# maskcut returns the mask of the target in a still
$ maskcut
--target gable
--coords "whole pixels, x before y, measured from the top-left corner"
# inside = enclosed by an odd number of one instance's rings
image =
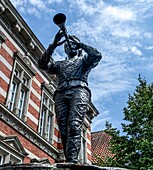
[[[25,151],[25,150],[22,145],[20,141],[17,136],[11,135],[10,136],[6,136],[4,137],[0,136],[0,139],[3,144],[6,144],[4,145],[9,147],[9,148],[14,150],[22,155],[26,156],[27,154]]]

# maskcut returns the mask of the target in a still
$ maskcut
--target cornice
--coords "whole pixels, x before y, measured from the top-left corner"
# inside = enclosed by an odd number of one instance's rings
[[[26,23],[18,12],[14,7],[9,0],[1,0],[0,5],[0,15],[1,17],[5,22],[11,29],[14,34],[19,37],[19,38],[24,44],[28,50],[28,51],[32,50],[34,54],[37,54],[38,58],[40,54],[41,55],[44,50],[45,50],[43,46],[35,35]],[[4,19],[5,17],[5,21]]]
[[[99,114],[98,110],[96,108],[91,101],[89,104],[89,110],[88,114],[87,114],[90,119],[91,120]]]

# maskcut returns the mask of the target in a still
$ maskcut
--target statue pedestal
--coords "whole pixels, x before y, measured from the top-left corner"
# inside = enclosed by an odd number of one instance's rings
[[[41,164],[35,163],[32,163],[28,164],[8,164],[0,165],[0,170],[127,170],[123,168],[103,167],[101,167],[93,165],[84,165],[69,163],[59,163],[51,165],[52,164]]]

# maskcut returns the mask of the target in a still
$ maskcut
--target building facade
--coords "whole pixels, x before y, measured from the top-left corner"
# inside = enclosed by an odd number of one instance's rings
[[[37,66],[37,62],[39,58],[45,50],[43,46],[17,11],[9,0],[1,0],[0,3],[0,165],[11,162],[13,163],[47,162],[52,164],[56,162],[63,162],[64,159],[59,129],[57,123],[54,108],[53,94],[56,87],[56,77],[49,75],[41,70]],[[82,132],[82,145],[79,157],[81,163],[91,164],[91,130],[90,130],[92,118],[98,114],[98,113],[92,102],[89,106],[89,111],[86,115]]]

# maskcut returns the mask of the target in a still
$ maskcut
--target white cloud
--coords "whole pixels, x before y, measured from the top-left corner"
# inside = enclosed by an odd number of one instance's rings
[[[153,48],[153,46],[146,46],[145,49],[148,50],[152,50]]]
[[[91,15],[95,14],[95,13],[100,11],[101,10],[102,10],[104,4],[102,0],[101,0],[97,2],[93,1],[83,0],[76,1],[68,0],[69,4],[70,4],[70,8],[73,8],[71,9],[77,8],[78,11],[79,9],[79,13],[85,15],[83,14],[87,15]]]
[[[146,32],[144,35],[144,37],[149,38],[149,39],[152,38],[152,33]]]
[[[128,21],[133,20],[135,19],[135,15],[134,12],[129,9],[125,8],[114,7],[112,6],[108,6],[105,10],[104,12],[106,16],[107,15],[109,17],[111,17],[116,20],[124,21]]]
[[[91,83],[90,88],[92,92],[92,98],[93,102],[97,102],[100,101],[101,98],[105,98],[105,100],[108,100],[111,96],[115,96],[116,94],[124,92],[130,90],[132,86],[131,82],[128,81],[130,80],[121,80],[124,78],[116,80],[115,79],[115,74],[114,76],[114,81],[108,81],[108,83],[106,79],[106,81],[99,83],[101,82],[96,81]],[[113,78],[113,75],[112,76]]]
[[[63,1],[64,0],[47,0],[47,1],[49,4],[57,2],[55,3],[59,3]]]
[[[21,0],[23,1],[19,0],[11,0],[12,3],[15,7],[16,8],[19,6],[24,6],[22,5],[28,1],[26,0]]]
[[[123,38],[121,37],[125,38],[123,37],[127,38],[131,38],[131,36],[139,36],[140,35],[139,31],[138,31],[135,29],[131,27],[127,26],[125,26],[120,24],[118,25],[117,25],[113,28],[115,29],[110,30],[112,31],[112,35],[115,36]]]
[[[50,3],[57,2],[55,1],[50,1],[46,2],[48,1],[34,0],[11,0],[12,4],[16,7],[14,8],[17,8],[19,12],[26,14],[29,14],[37,17],[40,18],[45,14],[46,14],[50,13],[54,11],[54,9],[49,6]]]
[[[37,8],[33,7],[30,7],[26,9],[26,11],[28,14],[38,16],[36,17],[41,18],[41,16]]]
[[[131,49],[132,52],[136,55],[141,56],[142,54],[142,53],[137,47],[133,46]]]
[[[129,81],[129,76],[132,72],[133,71],[132,68],[128,67],[124,60],[126,60],[127,59],[122,56],[120,57],[104,56],[102,60],[96,68],[91,71],[89,78],[89,85],[93,95],[92,96],[93,101],[95,102],[99,102],[101,98],[105,98],[105,100],[108,100],[113,94],[113,96],[119,93],[122,93],[131,89],[132,87],[132,81]],[[126,76],[126,80],[125,78]]]
[[[34,6],[38,8],[38,9],[42,8],[43,9],[46,7],[44,2],[40,0],[29,0],[29,3]]]
[[[104,111],[96,117],[94,118],[92,124],[91,125],[92,131],[97,131],[97,129],[100,130],[104,130],[105,128],[105,122],[111,120],[111,117],[109,115],[109,111],[106,110]]]

